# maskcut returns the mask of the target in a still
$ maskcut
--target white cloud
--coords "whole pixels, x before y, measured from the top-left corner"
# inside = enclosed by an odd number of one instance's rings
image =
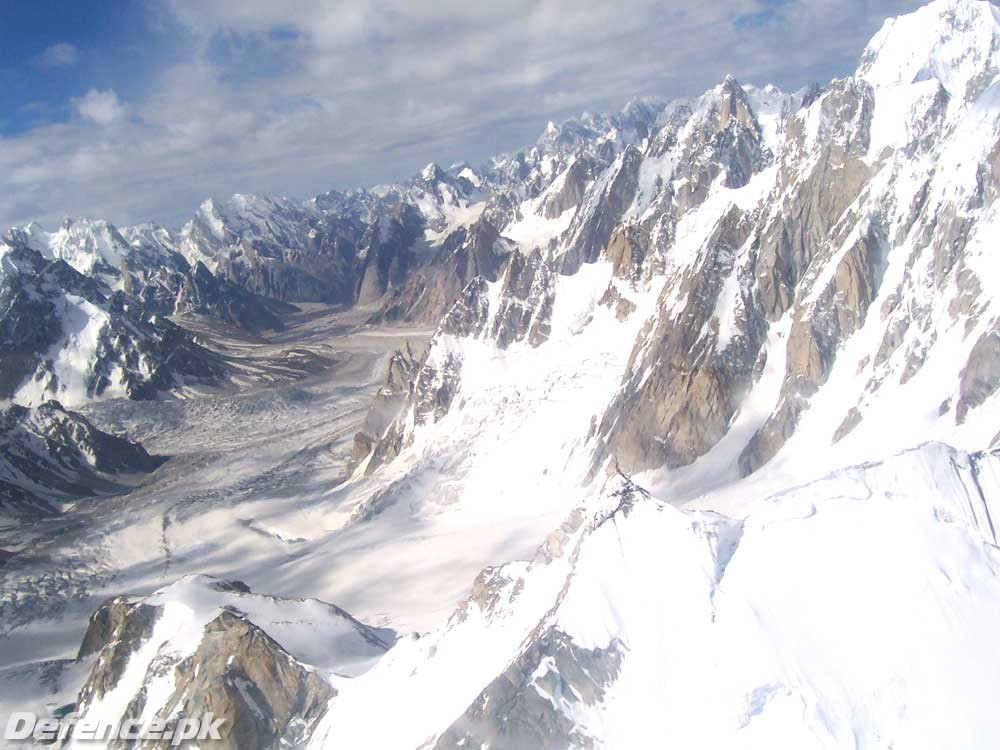
[[[119,100],[115,90],[99,91],[91,88],[83,97],[73,99],[72,102],[78,113],[84,118],[100,125],[106,126],[122,119],[127,113],[127,109]]]
[[[75,65],[79,60],[80,54],[77,47],[68,43],[57,43],[47,48],[37,56],[36,60],[37,64],[43,67],[65,67]]]

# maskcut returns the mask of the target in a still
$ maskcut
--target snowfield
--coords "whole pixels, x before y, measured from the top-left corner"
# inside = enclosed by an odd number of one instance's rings
[[[456,720],[484,686],[550,627],[563,632],[581,649],[607,650],[616,646],[624,654],[619,674],[599,701],[589,703],[543,659],[526,684],[601,748],[641,748],[651,740],[690,748],[890,748],[992,747],[1000,735],[1000,721],[992,707],[1000,681],[994,657],[1000,645],[1000,554],[992,519],[1000,512],[1000,455],[971,456],[939,444],[928,444],[880,463],[854,467],[776,495],[749,500],[741,517],[677,508],[639,493],[629,508],[615,494],[567,544],[562,558],[506,565],[492,574],[504,583],[495,610],[477,608],[417,641],[403,642],[370,671],[342,689],[311,746],[418,747]],[[388,698],[402,719],[388,724],[377,720]]]

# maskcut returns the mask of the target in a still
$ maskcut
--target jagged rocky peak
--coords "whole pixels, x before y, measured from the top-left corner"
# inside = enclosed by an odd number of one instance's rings
[[[118,596],[109,600],[94,613],[79,652],[79,659],[92,661],[91,673],[79,694],[76,710],[88,720],[112,724],[128,719],[160,720],[172,728],[180,716],[203,716],[209,713],[222,720],[220,747],[245,750],[302,745],[337,694],[333,679],[355,677],[369,669],[393,643],[393,632],[369,628],[340,609],[315,599],[282,599],[254,594],[245,583],[193,575],[145,597]],[[170,747],[169,739],[147,746]]]
[[[714,446],[725,434],[751,382],[754,366],[766,333],[766,324],[750,297],[739,293],[739,256],[750,237],[754,224],[735,206],[722,216],[701,248],[700,262],[664,284],[659,300],[659,313],[634,346],[621,391],[608,407],[599,428],[598,464],[611,454],[617,466],[628,472],[664,466],[672,468],[688,464]],[[731,320],[719,321],[715,313],[724,294],[740,294],[738,299],[725,301],[738,313]],[[727,279],[736,277],[737,289],[727,288]]]
[[[209,198],[202,203],[192,220],[185,224],[179,235],[179,249],[191,263],[201,260],[214,270],[217,260],[235,246],[243,244],[263,249],[272,246],[288,246],[300,249],[306,242],[315,217],[303,207],[287,199],[243,194],[236,194],[223,203]]]
[[[131,246],[142,253],[157,253],[166,255],[176,251],[173,235],[170,230],[156,223],[149,222],[121,228],[121,233]]]
[[[131,254],[132,247],[113,224],[100,220],[66,218],[56,231],[48,232],[35,222],[24,227],[11,229],[7,238],[14,243],[21,243],[37,251],[48,260],[61,259],[81,273],[88,275],[116,275],[123,260]]]
[[[730,188],[739,188],[746,184],[752,176],[769,163],[772,157],[763,138],[763,133],[750,99],[743,87],[730,74],[722,83],[703,95],[696,104],[691,118],[682,135],[682,158],[693,163],[692,175],[704,174],[711,179],[715,178],[713,166],[725,173],[725,185]]]
[[[719,88],[720,104],[718,118],[718,128],[721,133],[732,127],[741,127],[751,132],[755,138],[760,138],[760,127],[756,120],[756,116],[752,109],[750,100],[746,92],[733,75],[728,74]]]
[[[385,294],[404,284],[412,268],[417,265],[414,246],[423,235],[426,220],[416,208],[408,204],[402,204],[383,215],[366,229],[361,244],[361,261],[354,299],[360,306],[379,302]]]
[[[259,332],[265,330],[281,330],[284,326],[280,316],[295,311],[295,306],[249,292],[242,287],[218,277],[199,260],[192,271],[180,277],[172,313],[193,313],[215,317],[251,332]]]
[[[389,289],[390,294],[378,313],[372,319],[376,321],[394,321],[403,320],[436,323],[458,298],[462,291],[474,278],[479,277],[491,282],[496,280],[505,261],[512,251],[511,243],[503,239],[488,219],[480,218],[470,225],[460,227],[449,234],[437,247],[430,259],[410,274],[400,286]]]
[[[68,503],[97,494],[121,491],[126,485],[119,483],[116,476],[149,473],[163,463],[163,458],[149,455],[141,445],[98,429],[82,415],[65,409],[57,401],[48,401],[32,408],[12,405],[0,411],[0,516],[10,519],[33,519],[58,512]]]
[[[352,302],[360,261],[359,252],[366,225],[352,216],[323,211],[314,205],[299,205],[287,200],[236,194],[224,204],[206,200],[193,220],[181,230],[178,246],[193,264],[201,261],[218,276],[256,295],[287,302]]]
[[[607,158],[612,157],[629,143],[641,143],[649,134],[666,103],[656,98],[632,99],[619,113],[609,114],[586,113],[579,117],[567,120],[559,124],[550,121],[535,144],[545,153],[572,155],[581,150],[595,149]]]
[[[399,439],[401,434],[397,421],[411,403],[427,349],[416,351],[408,341],[403,349],[397,350],[390,358],[384,381],[369,407],[361,430],[355,434],[350,467],[352,471],[371,456],[365,467],[366,473],[372,473],[386,461],[395,456],[401,446]]]
[[[429,185],[434,185],[437,183],[447,181],[448,175],[436,163],[432,162],[425,166],[421,173],[420,177],[423,182]]]
[[[587,188],[596,177],[597,166],[592,159],[585,154],[580,154],[572,157],[563,172],[548,187],[542,197],[541,213],[545,218],[552,219],[560,217],[567,211],[579,206],[585,197]]]
[[[396,456],[412,441],[416,428],[437,422],[449,412],[461,385],[463,360],[461,348],[453,346],[455,339],[478,339],[502,351],[520,342],[534,348],[540,348],[549,337],[558,274],[546,261],[545,256],[537,249],[528,254],[517,251],[510,252],[502,263],[498,278],[492,284],[482,275],[477,275],[468,282],[443,317],[425,353],[407,379],[408,390],[404,404],[398,409],[398,415],[375,441],[365,434],[357,447],[359,454],[373,456],[365,468],[369,473]]]
[[[242,289],[219,280],[198,261],[192,265],[178,250],[175,239],[167,229],[154,224],[145,224],[120,230],[108,222],[76,219],[67,219],[57,231],[49,233],[36,224],[13,229],[7,234],[6,244],[33,249],[46,259],[63,261],[80,273],[104,286],[105,297],[118,289],[142,305],[147,312],[168,315],[192,312],[214,316],[253,331],[282,326],[276,313],[288,310],[279,304],[259,299]]]
[[[614,275],[637,291],[659,288],[658,308],[639,333],[617,394],[596,424],[598,464],[613,458],[624,471],[686,466],[708,454],[739,425],[739,431],[725,443],[730,471],[753,472],[782,452],[804,423],[803,440],[838,445],[853,430],[875,433],[891,411],[891,383],[907,386],[934,359],[938,413],[921,428],[944,439],[985,431],[984,424],[952,432],[992,398],[991,334],[997,318],[994,304],[983,299],[993,271],[985,259],[1000,168],[991,168],[999,149],[994,111],[974,97],[959,103],[931,85],[924,100],[910,96],[928,81],[915,72],[882,83],[881,58],[893,45],[882,31],[872,42],[857,75],[793,94],[741,85],[732,76],[694,101],[661,108],[644,149],[631,142],[606,163],[584,148],[565,160],[547,162],[555,173],[530,210],[549,220],[574,207],[572,220],[547,253],[511,255],[496,284],[472,281],[444,318],[438,337],[482,338],[501,350],[520,340],[544,348],[555,289],[548,275],[577,274],[584,265],[607,259]],[[995,11],[985,4],[937,3],[886,28],[930,24],[947,47],[959,32],[965,51],[948,53],[992,71],[993,32],[971,28],[974,17],[995,26]],[[432,344],[413,396],[416,429],[446,413],[463,379],[461,347]],[[524,180],[537,179],[543,154],[603,123],[593,117],[548,129],[537,149],[505,163]],[[601,299],[623,323],[636,308],[612,280]],[[927,171],[926,157],[950,167]],[[832,388],[851,396],[841,405]]]

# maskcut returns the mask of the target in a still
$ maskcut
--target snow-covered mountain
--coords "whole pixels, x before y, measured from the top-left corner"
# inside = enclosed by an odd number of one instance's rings
[[[50,256],[81,264],[83,275],[33,249],[41,230],[1,251],[4,282],[81,298],[114,283],[113,258],[147,257],[178,258],[197,276],[275,300],[352,305],[358,342],[337,352],[347,378],[354,357],[401,322],[434,324],[427,346],[407,346],[386,359],[385,382],[366,411],[355,385],[300,412],[329,382],[227,406],[249,423],[286,419],[288,449],[230,430],[238,456],[219,463],[199,454],[141,494],[134,522],[116,516],[84,572],[138,582],[153,595],[113,600],[95,613],[75,667],[87,672],[76,706],[103,719],[171,717],[219,704],[236,725],[230,747],[415,748],[851,747],[990,748],[1000,743],[992,699],[999,689],[1000,559],[995,518],[1000,502],[1000,269],[994,258],[1000,226],[1000,10],[977,0],[935,0],[909,15],[889,20],[864,51],[855,75],[795,93],[743,85],[731,76],[699,97],[676,102],[636,101],[617,114],[550,124],[535,145],[479,167],[432,165],[401,185],[327,193],[305,203],[249,196],[205,203],[181,231],[102,228],[93,241],[44,240]],[[153,434],[180,411],[141,412],[133,404],[93,414]],[[244,585],[183,574],[206,572],[344,605],[253,596]],[[392,626],[397,642],[361,622]],[[76,539],[67,532],[50,549],[67,549]],[[210,402],[208,421],[230,413]]]
[[[108,222],[67,218],[57,231],[49,233],[36,224],[11,229],[3,241],[6,246],[30,248],[49,261],[61,260],[81,274],[101,283],[108,291],[122,291],[141,304],[147,312],[169,315],[191,313],[210,315],[252,331],[281,327],[279,314],[290,309],[287,305],[258,297],[237,286],[215,276],[201,264],[191,263],[176,249],[173,237],[165,228],[152,224],[139,225],[121,230]]]
[[[71,407],[96,399],[117,397],[151,398],[187,382],[214,383],[222,377],[222,366],[211,353],[199,346],[188,333],[159,314],[146,312],[141,305],[119,292],[111,292],[102,281],[80,273],[61,259],[49,261],[13,236],[0,245],[0,391],[0,400],[28,406],[40,404],[54,398]]]
[[[835,746],[847,737],[858,746],[988,746],[998,727],[971,720],[968,732],[927,721],[938,699],[983,717],[996,662],[981,666],[976,655],[996,649],[995,455],[968,456],[951,448],[915,447],[931,439],[973,452],[996,447],[1000,355],[995,251],[1000,117],[997,99],[999,14],[988,3],[942,0],[887,25],[871,42],[855,75],[801,95],[743,88],[731,77],[694,102],[672,105],[647,139],[625,146],[568,207],[566,227],[535,254],[516,253],[493,280],[471,283],[441,323],[412,381],[411,396],[357,471],[392,478],[362,509],[366,519],[406,506],[422,519],[435,516],[437,503],[493,514],[545,513],[575,485],[599,486],[622,473],[656,497],[721,510],[742,494],[769,511],[677,516],[683,542],[653,519],[677,514],[636,488],[642,510],[616,512],[636,520],[610,523],[601,552],[570,554],[536,600],[522,564],[485,572],[474,588],[477,618],[460,612],[432,638],[387,658],[358,682],[357,704],[344,697],[313,740],[315,748],[355,743],[371,696],[388,692],[414,712],[371,742],[383,747],[633,747],[652,736],[686,746]],[[960,574],[983,584],[969,600],[926,590],[926,570],[942,570],[945,590]],[[739,585],[727,581],[749,529],[768,535]],[[917,665],[899,631],[925,623],[932,653]],[[562,548],[595,512],[592,496],[584,494],[580,511],[556,536]],[[844,523],[851,497],[859,518],[812,534],[793,521]],[[729,592],[742,601],[723,623],[711,603]],[[888,538],[906,559],[898,568],[881,558]],[[844,466],[863,476],[856,491],[844,485]],[[851,563],[831,568],[838,549],[850,550]],[[778,523],[791,546],[785,551],[769,523]],[[688,545],[704,562],[675,558]],[[426,497],[444,474],[443,499]]]
[[[77,708],[83,721],[114,724],[122,717],[147,721],[157,719],[172,728],[180,716],[198,716],[210,712],[226,723],[226,738],[218,746],[230,749],[301,746],[338,692],[332,682],[361,674],[392,645],[394,633],[366,627],[341,609],[317,600],[292,600],[254,594],[244,583],[197,576],[183,579],[147,597],[117,597],[105,603],[91,619],[77,658],[92,665],[90,676],[81,691]],[[87,747],[91,742],[70,737],[66,747]],[[145,743],[141,747],[170,747],[170,739]],[[130,747],[136,743],[117,741],[108,747]]]
[[[994,518],[1000,498],[1000,455],[967,455],[941,445],[927,445],[880,463],[846,469],[814,482],[750,500],[738,515],[671,507],[621,477],[611,478],[600,501],[574,510],[531,559],[483,571],[470,596],[439,629],[421,638],[402,641],[370,671],[343,687],[312,739],[312,749],[365,745],[382,748],[634,748],[654,742],[691,748],[987,747],[1000,730],[991,701],[1000,684],[991,645],[1000,622],[1000,583]],[[386,704],[396,706],[396,722],[377,721]]]
[[[9,524],[17,520],[30,520],[57,513],[80,498],[122,490],[115,482],[116,475],[132,475],[151,472],[166,459],[149,455],[140,445],[99,430],[82,415],[65,410],[57,401],[49,401],[31,409],[15,405],[0,411],[0,519]]]
[[[467,286],[462,302],[447,315],[431,345],[410,406],[386,439],[418,444],[426,422],[443,421],[442,432],[453,432],[451,403],[481,404],[480,360],[509,364],[521,356],[543,362],[559,316],[571,320],[559,333],[586,349],[587,330],[613,318],[630,351],[611,399],[587,405],[599,410],[583,451],[593,451],[592,475],[611,466],[630,473],[700,465],[748,474],[776,457],[790,463],[809,459],[820,447],[830,467],[912,447],[915,436],[976,448],[992,445],[998,434],[990,405],[997,389],[997,303],[991,238],[996,236],[998,111],[988,84],[996,74],[997,22],[988,3],[934,3],[884,29],[866,50],[857,76],[833,82],[796,109],[797,97],[763,97],[728,79],[689,108],[672,110],[668,123],[641,146],[628,146],[585,192],[568,227],[545,253],[513,257],[496,281]],[[897,61],[897,46],[914,51],[909,24],[938,29],[921,56]],[[945,80],[952,92],[927,70],[966,70]],[[429,412],[421,402],[430,396],[436,405]]]

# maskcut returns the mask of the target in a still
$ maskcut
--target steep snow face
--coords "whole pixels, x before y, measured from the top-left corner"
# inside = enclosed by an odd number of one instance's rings
[[[483,573],[470,600],[443,627],[419,640],[401,643],[371,671],[344,687],[312,740],[313,749],[367,744],[399,748],[638,747],[651,739],[690,748],[745,747],[990,747],[1000,741],[1000,726],[990,703],[1000,681],[992,659],[1000,617],[1000,562],[992,520],[1000,509],[1000,456],[970,455],[932,444],[882,463],[841,470],[819,481],[749,502],[741,518],[673,508],[626,486],[612,484],[601,509],[574,515],[529,564],[517,563]],[[400,722],[376,720],[387,699],[400,710]]]
[[[381,611],[393,611],[395,628],[423,630],[439,622],[485,562],[501,561],[529,553],[588,491],[579,485],[590,466],[587,439],[602,408],[618,386],[633,338],[655,302],[658,286],[631,289],[614,279],[609,263],[594,263],[573,276],[553,275],[518,254],[495,284],[471,283],[475,298],[461,300],[439,329],[424,358],[421,379],[400,417],[376,438],[376,446],[337,493],[344,501],[326,522],[340,527],[335,538],[344,539],[345,562],[331,568],[325,549],[316,549],[298,563],[332,584],[349,569],[361,575],[390,559],[401,570],[423,571],[412,586],[388,589],[375,580]],[[611,299],[637,311],[621,320]],[[475,336],[461,333],[465,323],[478,327]],[[463,321],[467,309],[482,317]],[[364,563],[369,548],[380,557]],[[345,553],[352,548],[363,552],[360,556]],[[533,269],[540,274],[528,284]],[[520,310],[516,325],[510,318]]]
[[[887,21],[865,50],[857,75],[874,88],[876,102],[871,151],[877,157],[885,147],[900,148],[908,146],[939,124],[941,119],[953,120],[973,102],[987,103],[991,100],[983,96],[1000,74],[1000,12],[991,3],[974,0],[937,0],[911,14]]]
[[[776,154],[786,136],[785,129],[788,120],[801,106],[808,92],[808,88],[792,94],[784,92],[771,84],[761,88],[746,84],[743,87],[761,129],[765,146]]]
[[[110,317],[105,310],[76,295],[69,294],[56,301],[53,312],[63,335],[42,357],[44,361],[51,362],[42,377],[35,378],[26,383],[14,393],[12,399],[15,403],[28,404],[39,404],[50,398],[61,400],[70,405],[79,405],[86,402],[93,391],[91,380],[93,364],[98,355],[102,335],[106,335]],[[117,379],[112,379],[104,394],[108,398],[121,397],[125,395],[124,385]]]
[[[987,87],[1000,72],[1000,11],[990,3],[977,0],[935,0],[911,14],[888,20],[870,42],[863,55],[858,73],[875,88],[910,84],[930,80],[938,81],[953,99],[960,103],[976,96]]]

